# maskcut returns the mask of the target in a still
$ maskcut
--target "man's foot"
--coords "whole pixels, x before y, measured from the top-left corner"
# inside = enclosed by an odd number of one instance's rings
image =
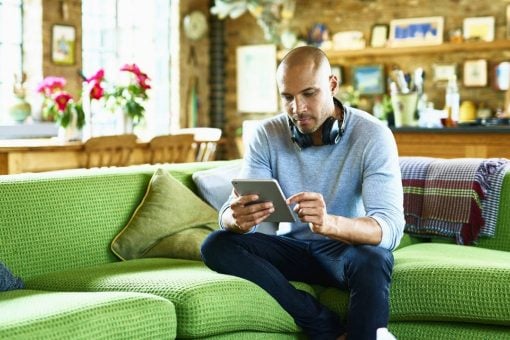
[[[377,340],[396,340],[396,338],[392,333],[391,334],[387,328],[378,328],[377,331],[376,336]]]

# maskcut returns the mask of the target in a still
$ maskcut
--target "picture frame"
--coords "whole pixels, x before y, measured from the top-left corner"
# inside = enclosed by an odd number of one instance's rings
[[[506,38],[509,39],[510,39],[510,3],[506,8]]]
[[[483,59],[478,59],[476,60],[465,60],[463,67],[463,83],[465,87],[483,87],[487,86],[488,82],[488,74],[487,70],[488,66],[487,60]]]
[[[276,80],[277,58],[276,45],[272,44],[263,44],[259,45],[246,45],[237,47],[236,52],[237,88],[237,111],[241,113],[274,113],[278,111],[277,85]]]
[[[486,16],[484,17],[471,17],[463,19],[463,36],[465,41],[494,41],[495,35],[495,17],[491,16]]]
[[[438,82],[447,81],[453,77],[457,77],[457,64],[453,63],[451,64],[434,64],[432,65],[433,73],[433,80],[434,82]]]
[[[424,17],[401,19],[395,19],[390,21],[390,29],[388,45],[392,47],[421,46],[438,45],[443,43],[444,17],[438,16],[433,17]]]
[[[374,24],[371,29],[370,46],[375,48],[386,47],[387,41],[388,41],[389,29],[389,25],[387,24]]]
[[[510,61],[503,61],[494,65],[493,70],[493,88],[500,91],[505,91],[510,89]]]
[[[384,69],[383,65],[374,64],[376,65],[361,65],[352,67],[352,72],[353,86],[355,90],[359,92],[360,95],[372,95],[383,94],[385,91],[384,73]]]
[[[51,43],[51,59],[54,64],[59,65],[71,65],[75,64],[76,60],[76,27],[69,25],[56,24],[52,26]]]

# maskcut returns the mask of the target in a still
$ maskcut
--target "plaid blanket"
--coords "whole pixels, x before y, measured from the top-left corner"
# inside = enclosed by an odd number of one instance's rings
[[[420,236],[436,236],[455,239],[458,244],[472,244],[481,236],[494,236],[499,204],[499,195],[505,171],[508,167],[509,160],[503,159],[477,159],[473,158],[451,159],[443,159],[423,157],[400,157],[400,163],[404,193],[404,209],[406,221],[406,232]]]

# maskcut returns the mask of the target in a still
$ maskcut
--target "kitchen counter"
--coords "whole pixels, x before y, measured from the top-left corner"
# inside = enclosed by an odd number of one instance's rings
[[[449,158],[474,157],[477,158],[510,158],[510,126],[506,125],[500,126],[464,126],[452,128],[420,128],[414,127],[392,128],[397,144],[400,156],[419,156]]]

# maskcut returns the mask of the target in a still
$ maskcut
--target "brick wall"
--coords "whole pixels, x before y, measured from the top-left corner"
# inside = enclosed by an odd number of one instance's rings
[[[56,75],[66,78],[67,82],[66,88],[75,98],[80,96],[82,81],[78,72],[82,66],[81,52],[82,48],[81,41],[81,0],[68,0],[64,1],[56,0],[43,0],[42,21],[42,29],[43,77]],[[65,25],[69,25],[75,28],[76,39],[75,50],[75,61],[73,65],[58,65],[53,62],[51,58],[52,34],[52,27],[56,24]]]
[[[448,31],[454,28],[462,27],[464,17],[494,16],[496,20],[496,39],[506,39],[506,12],[507,1],[435,0],[346,0],[339,1],[329,0],[297,0],[295,15],[290,27],[304,36],[317,21],[326,24],[331,34],[341,31],[359,30],[363,32],[366,39],[369,40],[372,25],[376,23],[389,23],[392,19],[435,16],[445,16],[445,41],[448,40]],[[489,70],[497,62],[510,59],[510,51],[475,52],[466,52],[442,55],[438,54],[386,57],[367,57],[350,60],[342,66],[347,79],[352,65],[379,63],[384,64],[387,69],[395,64],[408,72],[422,65],[426,71],[426,92],[437,108],[444,107],[444,84],[434,84],[432,80],[432,63],[456,63],[459,77],[461,74],[462,64],[465,60],[483,58],[489,60]],[[227,45],[227,73],[226,122],[227,132],[231,137],[244,118],[236,112],[236,82],[235,56],[237,46],[264,43],[263,33],[251,15],[246,14],[235,20],[227,19],[226,25]],[[503,106],[504,93],[493,89],[489,86],[482,88],[470,88],[460,87],[461,100],[469,99],[479,103],[483,102],[493,109]],[[489,83],[491,78],[489,72]]]

